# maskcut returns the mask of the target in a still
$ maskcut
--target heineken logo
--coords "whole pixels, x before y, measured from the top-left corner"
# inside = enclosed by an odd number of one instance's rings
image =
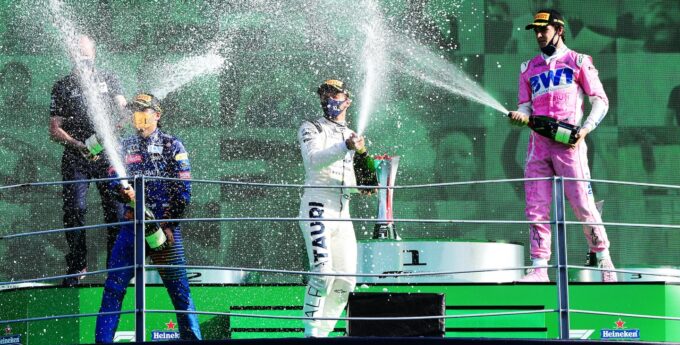
[[[1,337],[0,338],[0,345],[21,345],[21,335],[6,335]]]
[[[629,329],[624,325],[627,323],[620,318],[614,322],[615,327],[612,329],[601,329],[600,336],[601,339],[640,339],[640,329]]]
[[[177,325],[171,320],[167,323],[165,323],[166,329],[164,330],[153,330],[151,336],[151,340],[154,341],[180,340],[180,333],[175,329]]]
[[[152,335],[151,340],[154,341],[178,340],[180,339],[180,333],[176,331],[166,331],[154,330],[153,332],[152,330]]]

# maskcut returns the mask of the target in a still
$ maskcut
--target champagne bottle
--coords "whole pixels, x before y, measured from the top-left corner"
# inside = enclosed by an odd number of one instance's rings
[[[159,225],[159,223],[146,223],[145,226],[145,238],[148,245],[151,250],[157,251],[165,249],[169,247],[169,243],[166,236],[164,231]],[[145,206],[144,208],[145,220],[155,220],[155,216],[151,210]]]
[[[574,144],[579,138],[578,134],[581,128],[580,126],[576,126],[565,122],[560,121],[550,117],[541,115],[531,115],[529,118],[528,127],[540,135],[561,143],[569,145]]]
[[[368,154],[367,150],[362,151],[361,153],[357,152],[355,153],[353,161],[353,165],[355,173],[357,185],[362,186],[377,186],[378,184],[377,176],[376,171],[376,164],[374,158]]]
[[[102,156],[100,156],[104,149],[103,145],[100,142],[95,133],[93,135],[86,139],[84,143],[86,147],[82,151],[83,156],[87,159],[94,161],[98,160]]]
[[[146,223],[144,229],[145,239],[148,245],[151,250],[156,251],[162,250],[167,248],[170,246],[168,242],[164,231],[159,225],[159,223]],[[145,220],[154,220],[156,219],[153,213],[149,208],[145,206],[144,209],[144,216]],[[135,201],[133,200],[128,203],[134,210],[135,206]]]

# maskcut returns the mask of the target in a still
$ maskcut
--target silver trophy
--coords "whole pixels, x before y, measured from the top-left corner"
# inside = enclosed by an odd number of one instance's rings
[[[382,188],[378,190],[378,213],[377,218],[379,219],[374,228],[373,239],[386,239],[401,240],[394,227],[393,216],[393,199],[394,189],[390,188]],[[378,183],[379,187],[393,187],[395,183],[396,175],[400,156],[392,156],[384,155],[374,157],[375,164]]]

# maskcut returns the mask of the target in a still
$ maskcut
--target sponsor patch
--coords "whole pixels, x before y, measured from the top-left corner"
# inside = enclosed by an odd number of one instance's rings
[[[150,103],[152,99],[153,98],[149,95],[145,94],[140,94],[136,96],[135,100],[140,100],[144,102]]]
[[[550,17],[550,13],[541,12],[536,14],[534,20],[543,20],[548,21]]]
[[[191,172],[189,171],[181,171],[178,173],[178,177],[181,179],[191,179]]]
[[[162,154],[163,148],[162,146],[158,145],[149,145],[147,149],[149,153],[154,154]]]
[[[527,69],[529,65],[530,61],[531,60],[527,61],[526,61],[521,64],[521,73],[524,73]]]
[[[142,155],[140,154],[134,154],[130,155],[126,155],[126,164],[131,164],[138,163],[142,162]]]
[[[188,158],[188,154],[186,153],[180,153],[176,155],[175,158],[176,161],[187,160]]]
[[[574,74],[572,69],[568,68],[561,68],[554,70],[549,70],[531,77],[529,79],[532,91],[534,97],[553,91],[569,87],[573,84],[573,78]]]

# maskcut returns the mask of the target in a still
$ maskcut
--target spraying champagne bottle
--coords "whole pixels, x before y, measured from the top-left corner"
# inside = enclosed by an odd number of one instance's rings
[[[159,225],[159,223],[146,223],[144,229],[145,239],[148,245],[151,250],[156,251],[162,250],[167,248],[171,245],[168,241],[164,231]],[[145,220],[156,220],[155,216],[149,208],[145,206],[144,209],[144,216]],[[130,206],[134,209],[136,204],[134,200],[129,201],[128,204]],[[131,189],[132,187],[124,183],[124,189]]]
[[[374,158],[367,153],[369,152],[365,149],[360,152],[356,152],[353,159],[353,166],[355,173],[357,185],[362,186],[378,186],[378,178],[376,172],[376,163]]]
[[[565,122],[560,121],[550,117],[541,115],[531,115],[529,118],[528,127],[540,135],[561,143],[569,145],[575,144],[579,138],[578,134],[581,128],[580,126],[576,126]]]

